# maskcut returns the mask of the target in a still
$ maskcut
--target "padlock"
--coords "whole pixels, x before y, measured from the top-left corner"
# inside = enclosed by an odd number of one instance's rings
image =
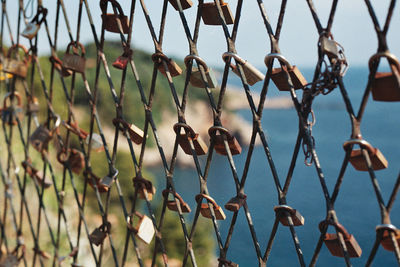
[[[129,62],[131,59],[132,54],[132,50],[130,49],[126,50],[121,56],[117,56],[119,57],[112,63],[112,66],[118,69],[125,70]]]
[[[122,33],[126,34],[129,33],[129,21],[127,16],[125,16],[123,11],[119,3],[115,0],[101,0],[100,2],[100,6],[102,10],[102,15],[101,15],[104,27],[104,29],[110,32],[118,33],[120,32],[118,26],[117,20],[119,19],[122,27]],[[114,9],[115,7],[118,12],[118,14],[110,13],[106,13],[107,11],[107,5],[109,1]]]
[[[180,2],[181,4],[182,10],[184,10],[190,8],[193,4],[191,0],[179,0]],[[175,10],[179,11],[179,8],[177,2],[178,0],[172,0],[168,0],[170,3],[175,9]]]
[[[339,57],[339,53],[338,49],[337,44],[333,39],[331,39],[324,35],[322,35],[319,40],[321,51],[322,53],[327,55],[330,59],[335,59]]]
[[[147,199],[145,197],[145,190],[147,194],[147,198],[150,202],[153,198],[153,194],[154,196],[156,192],[156,188],[153,186],[151,181],[145,179],[139,175],[139,176],[134,177],[133,180],[134,187],[138,190],[138,194],[139,198],[143,199]]]
[[[16,91],[12,93],[10,92],[5,95],[3,102],[3,108],[1,108],[1,115],[3,123],[5,123],[9,125],[16,125],[17,123],[17,118],[16,120],[17,116],[20,122],[21,122],[23,118],[24,113],[23,115],[22,99],[20,94]],[[13,105],[12,100],[11,102],[12,97],[15,97],[17,101],[17,106]],[[10,100],[10,104],[8,106],[7,102],[8,98]]]
[[[214,138],[214,147],[217,153],[221,155],[227,155],[227,152],[225,148],[224,141],[224,136],[225,136],[231,153],[232,155],[236,155],[241,153],[242,149],[239,143],[236,138],[232,135],[231,135],[227,129],[220,126],[212,126],[208,131],[209,134],[211,138]],[[218,130],[219,134],[215,134]]]
[[[166,70],[164,66],[164,62],[166,63],[170,74],[173,77],[181,75],[182,71],[182,70],[177,63],[162,53],[158,52],[159,53],[154,53],[152,56],[152,61],[156,63],[159,71],[165,76],[167,76],[166,74]]]
[[[91,140],[91,149],[97,151],[95,152],[100,152],[104,150],[104,148],[103,141],[100,135],[96,133],[92,133]],[[85,139],[86,144],[89,145],[90,139],[90,135],[87,135],[87,137]]]
[[[155,231],[152,220],[148,217],[145,215],[143,215],[136,211],[135,213],[128,217],[128,226],[136,235],[139,238],[143,241],[148,244],[152,241]],[[140,220],[136,223],[133,222],[134,217],[132,216],[136,216]],[[131,225],[135,223],[135,226]]]
[[[28,70],[28,65],[31,59],[29,55],[29,52],[23,45],[19,44],[18,45],[14,45],[9,48],[7,55],[5,66],[3,70],[3,72],[12,74],[17,76],[21,78],[26,78]],[[24,52],[24,56],[22,60],[18,60],[12,56],[16,57],[16,55],[18,52],[20,48]]]
[[[362,253],[362,250],[353,235],[350,235],[343,226],[339,223],[333,223],[335,222],[325,220],[319,223],[319,228],[321,232],[325,226],[329,225],[333,225],[339,233],[340,232],[343,236],[349,257],[360,257]],[[324,237],[324,242],[330,252],[333,256],[340,257],[344,257],[343,251],[341,247],[338,235],[335,233],[326,233]]]
[[[374,100],[379,101],[393,102],[394,101],[400,101],[400,64],[397,58],[392,54],[388,52],[382,52],[374,55],[370,58],[369,63],[370,73],[375,62],[379,60],[382,57],[386,57],[388,61],[392,70],[391,72],[376,72],[374,79],[372,81],[371,86],[372,96]]]
[[[217,266],[233,267],[239,267],[239,264],[238,264],[226,259],[218,258],[219,265]]]
[[[0,81],[3,81],[7,79],[11,79],[13,76],[12,74],[8,73],[4,73],[3,70],[3,64],[0,63]],[[5,62],[6,60],[2,58],[1,57],[0,62]]]
[[[37,97],[33,97],[29,99],[28,108],[27,112],[25,113],[28,114],[37,114],[39,111],[40,110],[38,98]]]
[[[290,91],[291,87],[288,80],[287,75],[288,73],[292,83],[294,89],[301,89],[307,85],[307,81],[296,66],[292,66],[281,54],[276,53],[272,53],[265,56],[264,62],[268,68],[270,63],[276,57],[282,65],[283,63],[283,68],[273,68],[271,74],[271,78],[276,86],[280,91]]]
[[[280,221],[282,225],[287,226],[289,226],[289,224],[287,216],[285,216],[285,212],[287,212],[288,216],[290,216],[293,222],[293,225],[296,226],[300,226],[304,225],[304,218],[297,210],[290,207],[291,206],[283,205],[279,205],[274,207],[274,210]]]
[[[201,10],[201,14],[204,24],[209,25],[222,25],[217,6],[213,0],[212,2],[204,3],[200,6]],[[222,0],[219,0],[219,1],[222,11],[223,16],[226,24],[229,25],[234,23],[234,18],[229,7],[228,3],[226,3]]]
[[[173,128],[175,132],[178,136],[178,142],[180,146],[185,153],[189,155],[192,155],[192,149],[191,151],[190,141],[194,142],[193,143],[194,149],[197,155],[204,155],[207,153],[208,149],[207,145],[204,142],[199,135],[200,134],[195,133],[193,129],[188,125],[184,123],[176,123]],[[185,129],[185,133],[183,134],[180,133],[181,129],[181,127]]]
[[[197,194],[195,198],[197,203],[199,204],[202,200],[204,198],[206,199],[208,203],[201,203],[200,212],[203,217],[208,218],[212,218],[211,210],[210,209],[209,204],[211,204],[213,208],[216,220],[224,220],[227,218],[226,217],[223,210],[220,206],[218,206],[214,199],[209,196],[205,194]]]
[[[45,19],[47,14],[47,9],[42,7],[43,6],[38,6],[38,11],[34,18],[27,24],[25,28],[21,34],[22,36],[27,38],[30,40],[34,38],[37,34],[40,28],[40,26]],[[42,15],[42,16],[39,20],[39,16]]]
[[[30,142],[35,149],[41,153],[48,150],[48,144],[49,142],[52,138],[52,134],[45,126],[41,125],[32,133],[32,134],[29,139]]]
[[[238,194],[238,195],[232,198],[224,205],[225,209],[229,210],[233,212],[235,212],[239,211],[240,208],[245,204],[247,196],[245,194],[241,193]]]
[[[343,144],[343,148],[346,150],[350,149],[350,145],[358,145],[362,148],[367,150],[369,156],[371,161],[373,170],[379,170],[387,168],[388,162],[384,156],[379,149],[375,148],[370,144],[366,141],[362,139],[350,139]],[[363,156],[361,149],[353,149],[351,152],[349,161],[353,166],[356,170],[363,171],[368,171],[367,164]]]
[[[50,181],[45,177],[43,177],[43,173],[39,171],[35,168],[33,166],[30,159],[29,158],[21,163],[23,167],[32,179],[33,179],[41,186],[45,189],[51,187],[53,183]]]
[[[189,65],[189,61],[195,59],[198,65],[199,63],[204,69],[204,73],[207,80],[207,87],[210,88],[216,88],[218,84],[215,74],[206,64],[205,61],[198,56],[194,55],[187,55],[184,60],[186,67],[190,66]],[[189,80],[191,85],[195,87],[202,88],[204,88],[206,85],[203,81],[199,68],[193,67],[192,68],[191,75]]]
[[[111,229],[111,225],[108,221],[106,224],[103,224],[99,227],[94,230],[89,236],[89,238],[88,238],[91,243],[97,246],[101,245],[104,241]]]
[[[249,85],[253,85],[256,83],[265,79],[265,75],[263,74],[256,68],[247,61],[238,56],[237,54],[229,52],[225,52],[222,56],[222,57],[225,62],[231,57],[235,58],[236,63],[241,65],[247,82]],[[235,74],[240,77],[239,69],[238,69],[236,65],[232,64],[230,66]]]
[[[73,148],[68,150],[70,152],[68,153],[64,153],[66,152],[62,150],[57,154],[57,158],[59,162],[63,164],[67,162],[68,162],[70,168],[73,173],[79,174],[85,166],[85,159],[83,153],[76,149]]]
[[[119,172],[118,170],[114,168],[107,176],[103,177],[103,179],[99,182],[105,187],[110,188],[111,186],[114,182]]]
[[[80,73],[84,73],[85,71],[85,66],[86,62],[85,55],[85,49],[84,47],[81,43],[73,41],[68,44],[63,60],[62,65],[65,69]],[[70,52],[71,46],[73,51],[71,54]],[[81,54],[79,56],[79,49],[81,50]]]
[[[104,185],[100,183],[100,178],[92,172],[90,171],[84,171],[84,174],[86,182],[95,190],[95,185],[100,193],[103,193],[108,192],[109,188],[110,187],[104,186]]]
[[[390,224],[383,224],[381,225],[376,226],[376,232],[378,233],[382,231],[383,231],[382,235],[381,244],[384,249],[390,251],[395,251],[395,249],[394,245],[390,236],[390,232],[394,232],[394,236],[397,243],[400,248],[400,230],[395,227],[394,225]]]
[[[116,126],[121,125],[119,126],[123,126],[119,128],[123,131],[127,131],[131,140],[132,141],[137,144],[141,144],[142,143],[144,138],[144,134],[142,130],[133,124],[131,124],[120,118],[114,118],[112,122]]]
[[[53,64],[55,69],[62,75],[60,76],[66,77],[71,76],[73,72],[70,70],[63,67],[63,62],[56,56],[54,55],[49,58],[49,59]]]
[[[178,207],[176,201],[174,200],[176,199],[178,200],[182,213],[190,213],[191,211],[190,206],[185,202],[184,201],[181,196],[177,193],[176,192],[174,193],[170,190],[164,189],[166,190],[163,190],[162,194],[165,199],[167,199],[167,208],[172,211],[178,211]],[[168,195],[169,193],[173,194],[175,198],[175,199],[171,200],[168,200]]]

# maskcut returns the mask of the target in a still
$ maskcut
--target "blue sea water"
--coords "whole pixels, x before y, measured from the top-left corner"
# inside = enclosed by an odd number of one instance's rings
[[[348,231],[355,236],[363,251],[362,258],[352,259],[353,266],[364,266],[375,240],[375,226],[380,224],[380,213],[377,200],[368,173],[357,171],[349,164],[335,207],[338,218]],[[318,96],[314,103],[316,123],[312,131],[316,141],[316,148],[330,193],[332,192],[344,157],[343,142],[349,139],[351,133],[350,122],[338,88],[330,94]],[[388,201],[399,172],[400,152],[400,144],[399,103],[374,102],[370,97],[361,126],[363,137],[375,147],[379,148],[389,162],[389,168],[376,172],[384,200]],[[326,217],[325,202],[319,180],[314,167],[307,167],[304,163],[304,154],[300,152],[287,198],[288,204],[299,211],[305,217],[305,225],[296,228],[306,263],[310,262],[319,237],[318,223]],[[259,145],[254,151],[245,188],[248,204],[262,253],[265,251],[275,217],[273,207],[278,204],[277,193],[263,148]],[[267,109],[263,111],[262,125],[267,134],[272,155],[282,186],[288,170],[298,131],[298,119],[294,109],[275,110]],[[257,259],[246,218],[241,208],[227,257],[241,266],[257,266]],[[208,186],[210,193],[222,207],[235,193],[234,183],[227,159],[215,154],[208,178]],[[295,266],[299,265],[289,228],[280,225],[272,249],[267,266]],[[358,110],[367,81],[368,70],[361,68],[350,68],[344,79],[345,85],[353,105],[354,110]],[[198,193],[199,185],[194,169],[176,169],[174,177],[177,191],[194,207],[194,195]],[[344,259],[331,256],[327,248],[323,246],[316,266],[345,266]],[[380,247],[374,261],[373,266],[396,266],[397,262],[394,254]],[[243,146],[242,154],[233,157],[240,177],[243,171],[248,148]],[[232,215],[230,211],[225,211],[227,219],[219,224],[223,240],[227,235]],[[399,204],[397,200],[392,210],[391,219],[393,224],[400,228]],[[239,114],[251,123],[251,114],[249,110],[242,110]],[[268,96],[286,95],[271,86]],[[303,70],[307,79],[311,80],[313,69]],[[240,87],[240,80],[233,78],[230,82]],[[253,89],[255,94],[259,93],[261,84]],[[329,228],[328,233],[335,229]],[[193,213],[187,219],[192,219]]]

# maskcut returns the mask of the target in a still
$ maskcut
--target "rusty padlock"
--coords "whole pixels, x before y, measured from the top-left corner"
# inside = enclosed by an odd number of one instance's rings
[[[283,68],[273,68],[271,74],[271,78],[277,88],[281,91],[290,91],[291,87],[287,78],[290,77],[294,89],[301,89],[308,84],[306,80],[300,71],[296,66],[292,66],[286,59],[285,57],[278,53],[271,53],[266,56],[264,60],[266,66],[268,67],[273,59],[277,58],[282,65],[283,63]],[[289,76],[286,75],[289,74]]]
[[[182,70],[177,63],[173,60],[167,57],[167,56],[160,52],[159,52],[152,54],[152,59],[157,65],[159,71],[165,76],[167,76],[166,72],[168,71],[165,69],[164,62],[167,64],[168,70],[171,76],[173,77],[178,76],[182,74]]]
[[[320,47],[322,53],[327,55],[330,59],[335,59],[339,57],[339,51],[337,46],[338,46],[337,42],[333,40],[332,35],[326,36],[326,33],[322,33],[319,39],[319,43]]]
[[[219,126],[212,126],[208,131],[210,137],[215,139],[214,140],[214,147],[217,153],[221,155],[227,155],[227,152],[225,148],[224,141],[224,136],[225,136],[231,153],[232,155],[236,155],[241,153],[242,149],[239,143],[235,137],[229,133],[229,132],[226,128]],[[215,134],[218,130],[219,134]]]
[[[240,208],[245,204],[247,197],[246,195],[242,193],[238,193],[237,196],[236,196],[232,198],[224,205],[225,209],[229,210],[233,212],[235,212],[239,211]]]
[[[79,175],[85,166],[85,159],[83,153],[76,149],[72,148],[73,149],[69,149],[67,154],[64,150],[62,150],[57,154],[57,158],[59,162],[63,164],[67,162],[68,162],[71,171]]]
[[[340,232],[343,236],[349,257],[360,257],[362,253],[362,250],[353,235],[349,234],[344,227],[339,223],[335,223],[331,221],[323,220],[325,221],[320,222],[319,227],[321,233],[323,229],[329,225],[333,225],[339,233]],[[338,235],[335,233],[326,233],[324,237],[324,242],[330,252],[333,256],[340,257],[344,257],[343,251],[341,247]]]
[[[206,199],[208,203],[201,203],[200,212],[203,217],[208,218],[212,218],[211,210],[210,209],[209,205],[211,204],[214,211],[216,221],[217,220],[223,220],[227,219],[222,208],[217,204],[213,198],[208,195],[204,194],[197,194],[195,198],[197,203],[199,204],[202,200],[204,198]]]
[[[133,51],[130,49],[125,49],[125,50],[121,56],[117,56],[119,57],[112,63],[112,66],[118,69],[125,70],[131,58]]]
[[[27,109],[26,114],[37,114],[39,111],[40,110],[38,98],[36,97],[32,97],[28,98],[28,111]]]
[[[84,47],[81,43],[73,41],[68,44],[63,60],[62,65],[65,69],[80,73],[84,73],[85,71],[85,66],[86,62],[85,55],[85,49]],[[70,53],[70,50],[72,46],[72,53]],[[81,54],[79,54],[79,49],[81,50]]]
[[[150,202],[153,198],[153,194],[154,196],[156,192],[156,188],[152,185],[152,182],[146,179],[145,179],[140,175],[133,178],[133,184],[136,189],[137,191],[138,189],[138,194],[139,198],[143,199],[147,199],[145,197],[145,191],[147,194],[147,198]]]
[[[225,62],[229,60],[229,58],[233,57],[235,59],[236,63],[241,65],[247,82],[249,85],[253,85],[256,83],[265,79],[265,75],[263,74],[246,60],[245,60],[236,54],[234,53],[229,52],[225,52],[222,56],[222,58]],[[234,64],[230,64],[230,66],[232,70],[236,75],[240,77],[240,75],[238,67]]]
[[[52,64],[53,62],[54,68],[62,75],[60,76],[66,77],[71,76],[73,72],[70,70],[63,67],[63,63],[57,56],[53,55],[52,57],[51,55],[49,59]]]
[[[178,136],[178,142],[180,146],[185,153],[189,155],[192,155],[192,149],[191,151],[190,141],[192,141],[194,149],[197,155],[204,155],[207,153],[208,149],[207,145],[204,142],[201,138],[199,134],[195,133],[193,129],[188,125],[184,123],[176,123],[173,128],[175,132]],[[181,128],[185,129],[185,133],[181,134]]]
[[[371,72],[373,66],[381,57],[386,57],[392,70],[391,72],[376,72],[374,79],[372,81],[371,86],[372,96],[374,100],[379,101],[385,101],[389,102],[396,101],[400,101],[400,64],[397,58],[392,54],[388,52],[383,52],[373,55],[369,60],[369,68]]]
[[[89,236],[89,238],[88,238],[91,243],[97,246],[101,245],[104,241],[111,229],[111,225],[108,221],[106,224],[103,224],[99,227],[94,230]]]
[[[33,166],[30,159],[29,158],[21,163],[23,167],[32,179],[34,179],[37,183],[37,184],[41,186],[45,189],[51,187],[53,183],[50,181],[45,177],[43,177],[43,173],[39,171],[35,168]]]
[[[48,144],[49,142],[52,138],[52,132],[47,129],[44,125],[40,125],[32,134],[29,139],[30,142],[35,149],[40,152],[43,152],[48,150]]]
[[[113,121],[112,121],[115,126],[120,126],[120,130],[123,131],[127,131],[131,140],[132,141],[137,144],[141,144],[142,143],[144,138],[144,134],[142,130],[133,124],[131,124],[120,118],[114,118]]]
[[[91,187],[95,190],[95,187],[97,187],[97,190],[100,192],[98,193],[103,193],[108,192],[109,188],[100,183],[100,178],[91,171],[87,171],[85,170],[84,172],[85,180],[89,185]]]
[[[21,34],[22,36],[27,38],[30,40],[34,38],[37,34],[40,28],[40,26],[46,18],[48,10],[47,9],[42,7],[43,6],[38,6],[38,10],[37,13],[33,19],[27,24],[25,28]],[[40,14],[42,17],[39,19]]]
[[[91,138],[91,149],[97,151],[95,152],[100,152],[104,150],[103,141],[100,135],[96,133],[92,133],[92,136],[91,136],[85,131],[78,126],[77,123],[72,123],[72,122],[68,124],[67,122],[63,121],[62,123],[65,128],[78,136],[80,137],[78,138],[84,139],[86,144],[89,145],[90,140],[90,136]]]
[[[394,245],[390,236],[390,232],[394,232],[396,243],[397,241],[398,246],[400,246],[400,230],[395,227],[394,225],[390,224],[382,224],[377,226],[376,227],[376,233],[381,232],[383,231],[382,235],[381,244],[384,249],[390,251],[395,251],[395,249]]]
[[[155,231],[152,220],[148,217],[136,211],[135,213],[128,217],[128,228],[134,232],[136,236],[149,245],[152,240],[155,233]],[[134,222],[134,218],[138,218],[139,220],[138,222]]]
[[[122,27],[122,33],[126,34],[129,33],[129,21],[127,16],[125,16],[123,11],[119,3],[115,0],[101,0],[100,2],[100,6],[102,10],[102,15],[101,15],[104,27],[104,29],[110,32],[116,33],[120,33],[118,26],[117,20],[119,19],[120,22]],[[118,14],[110,13],[105,13],[107,12],[107,8],[108,2],[110,2],[113,8],[117,10]]]
[[[375,148],[370,144],[366,141],[362,139],[350,139],[343,144],[343,148],[346,150],[350,149],[351,145],[358,145],[362,148],[367,150],[369,156],[371,161],[373,170],[378,170],[387,168],[388,162],[384,156],[379,149]],[[353,166],[356,170],[363,171],[368,171],[367,164],[362,154],[362,149],[353,149],[351,152],[349,161]]]
[[[214,1],[205,3],[198,7],[201,8],[201,14],[204,24],[209,25],[222,25],[217,6]],[[222,10],[222,12],[225,22],[227,25],[235,23],[234,22],[234,18],[228,4],[222,0],[219,0],[220,5]]]
[[[226,259],[218,258],[219,265],[217,266],[233,267],[239,267],[239,264],[238,264]]]
[[[181,4],[182,10],[184,10],[190,8],[193,4],[191,0],[179,0],[180,2]],[[170,3],[175,9],[175,10],[179,11],[178,3],[177,2],[178,0],[172,0],[168,0]]]
[[[177,199],[178,200],[182,213],[190,213],[191,211],[190,207],[182,198],[177,192],[173,193],[172,190],[164,189],[166,190],[163,190],[162,194],[165,199],[167,199],[167,208],[172,211],[178,211],[178,207],[176,201],[174,200]],[[175,199],[172,200],[168,200],[168,194],[173,194]]]
[[[10,92],[5,95],[3,102],[3,106],[0,110],[1,110],[1,116],[3,123],[5,123],[9,125],[16,125],[17,123],[17,116],[20,122],[21,122],[23,118],[24,113],[23,112],[22,102],[22,98],[20,94],[16,91],[12,93]],[[13,105],[12,101],[11,100],[14,96],[17,101],[17,106]],[[7,103],[8,98],[10,101],[9,106]]]
[[[110,172],[107,176],[103,177],[103,179],[99,182],[105,187],[110,188],[111,186],[114,182],[119,172],[118,170],[114,168],[113,170],[110,170]]]
[[[189,61],[192,60],[196,60],[197,64],[199,64],[204,68],[204,72],[206,79],[207,84],[205,82],[204,83],[202,78],[200,69],[195,67],[192,67],[191,75],[189,80],[191,85],[195,87],[201,88],[205,88],[206,86],[207,85],[208,88],[216,88],[218,84],[215,74],[212,69],[208,67],[204,60],[199,57],[200,56],[192,55],[187,55],[184,60],[186,67],[190,66],[189,65]]]
[[[274,210],[280,221],[282,225],[287,226],[289,226],[288,218],[286,217],[284,213],[287,212],[287,214],[291,217],[294,226],[300,226],[304,225],[304,218],[297,210],[290,207],[291,206],[283,205],[278,205],[274,207]]]
[[[18,45],[14,45],[9,48],[6,59],[4,60],[6,61],[5,66],[3,70],[3,72],[7,73],[12,74],[21,78],[26,78],[28,70],[28,65],[31,60],[31,57],[29,56],[29,52],[23,45],[19,44]],[[19,51],[20,49],[24,52],[24,56],[22,60],[17,59],[16,55]]]

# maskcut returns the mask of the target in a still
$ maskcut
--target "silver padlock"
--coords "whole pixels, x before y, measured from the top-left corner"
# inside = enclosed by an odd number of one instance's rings
[[[242,67],[246,80],[249,85],[253,85],[256,83],[265,79],[265,75],[263,74],[246,60],[242,59],[241,57],[234,53],[229,52],[225,52],[222,56],[222,57],[225,62],[231,57],[233,57],[236,61],[238,65],[239,63]],[[238,69],[236,65],[232,64],[230,66],[235,74],[240,77],[239,69]]]
[[[184,60],[186,67],[190,66],[189,65],[189,61],[192,60],[196,60],[197,64],[201,65],[204,69],[204,73],[206,78],[207,87],[210,88],[216,88],[218,84],[215,74],[211,68],[209,68],[203,59],[196,55],[187,55]],[[200,69],[195,67],[192,67],[192,69],[190,79],[190,84],[195,87],[202,88],[206,87],[206,85],[202,78]]]
[[[321,36],[319,41],[320,43],[321,51],[322,53],[327,55],[330,58],[337,58],[339,57],[339,53],[338,49],[337,44],[334,40],[329,38],[326,36]]]
[[[41,23],[43,22],[46,17],[47,13],[47,9],[42,7],[43,6],[39,6],[38,9],[38,11],[36,15],[32,20],[32,21],[27,24],[25,28],[21,34],[22,36],[27,38],[30,40],[34,38],[37,34],[40,28]],[[39,19],[39,16],[42,15],[41,19]]]
[[[113,183],[114,183],[115,179],[119,172],[117,169],[114,169],[112,174],[110,174],[106,176],[100,181],[101,185],[106,186],[104,187],[110,188]]]
[[[140,214],[139,212],[136,212],[129,217],[128,218],[128,226],[136,235],[139,238],[144,242],[148,244],[150,244],[152,240],[155,233],[155,231],[152,220],[148,217],[145,215]],[[132,224],[133,216],[135,216],[139,218],[139,220],[136,226],[132,227]]]
[[[92,136],[91,149],[96,151],[99,152],[103,150],[104,148],[101,136],[99,134],[95,133],[93,133]],[[90,135],[87,135],[86,139],[85,139],[87,146],[89,143]]]

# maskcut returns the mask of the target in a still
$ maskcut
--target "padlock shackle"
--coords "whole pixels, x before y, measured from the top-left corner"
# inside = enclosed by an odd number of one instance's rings
[[[400,73],[400,63],[395,55],[387,51],[383,52],[379,52],[373,55],[369,60],[369,70],[371,71],[374,64],[377,61],[381,58],[383,57],[387,58],[388,61],[390,65],[395,65],[399,73]]]
[[[224,54],[223,52],[222,59],[225,61],[223,62],[227,62],[229,58],[234,58],[239,64],[244,65],[247,61],[242,58],[238,55],[234,53],[230,52],[225,52]]]
[[[120,130],[122,131],[127,130],[130,128],[130,124],[121,118],[114,118],[112,121],[112,122],[116,128],[117,127],[119,127]],[[120,126],[121,123],[122,127],[120,127],[118,126]]]
[[[211,137],[216,134],[217,131],[221,132],[219,133],[226,136],[228,141],[233,139],[233,137],[226,128],[225,128],[221,126],[213,126],[209,128],[208,132],[210,137]]]
[[[40,25],[42,22],[43,24],[43,22],[47,15],[48,11],[48,9],[43,7],[44,6],[38,6],[38,10],[36,15],[35,16],[31,21],[31,23],[34,23],[35,22]],[[42,17],[39,21],[39,15],[42,15]]]
[[[11,58],[13,52],[16,50],[22,49],[25,55],[23,62],[27,65],[30,61],[29,51],[28,50],[24,45],[20,44],[13,44],[8,50],[7,54],[7,58]]]
[[[284,63],[282,64],[287,67],[289,70],[293,68],[292,66],[282,54],[278,53],[270,53],[265,57],[264,62],[267,67],[267,69],[270,63],[273,59],[278,59],[280,63]]]
[[[274,211],[277,213],[281,211],[282,210],[289,212],[290,215],[294,215],[296,213],[295,209],[294,209],[291,207],[287,205],[278,205],[274,207]]]
[[[85,131],[79,128],[77,124],[72,122],[69,125],[66,121],[62,121],[62,125],[68,130],[77,135],[81,138],[84,139],[88,137],[86,136],[90,135]]]
[[[362,148],[367,149],[369,153],[374,154],[376,151],[376,149],[369,143],[365,140],[363,139],[350,139],[343,144],[343,148],[346,150],[348,150],[350,145],[358,145]]]
[[[102,13],[105,14],[107,13],[108,2],[110,2],[112,6],[116,8],[118,10],[119,14],[115,14],[118,15],[125,16],[123,10],[120,5],[116,0],[101,0],[100,2],[100,6],[102,10]]]
[[[69,157],[71,150],[72,149],[68,149],[68,151],[67,151],[64,149],[60,150],[57,154],[57,159],[59,163],[64,164],[67,162],[68,162]],[[65,159],[62,158],[63,155],[65,155]]]
[[[177,192],[173,192],[173,191],[168,189],[164,189],[162,192],[163,197],[166,198],[167,198],[169,193],[173,194],[175,198],[177,198],[181,205],[181,206],[186,203],[184,201],[182,198]]]
[[[79,47],[81,51],[81,57],[84,57],[86,53],[86,51],[83,45],[82,44],[82,43],[75,41],[71,41],[68,45],[66,51],[67,54],[70,54],[70,47],[73,46],[73,52],[75,55],[79,55],[77,51],[78,51]]]
[[[184,62],[187,68],[189,64],[190,59],[191,60],[195,60],[197,63],[198,64],[202,65],[205,70],[206,71],[210,70],[209,69],[205,61],[200,57],[196,55],[190,54],[192,55],[189,55],[184,58]]]
[[[12,92],[7,92],[5,95],[3,102],[3,110],[8,108],[9,106],[7,106],[7,99],[10,99],[10,104],[11,106],[11,96],[15,96],[17,100],[17,106],[21,108],[22,108],[22,98],[20,94],[16,91]]]
[[[382,231],[387,231],[396,232],[398,229],[392,224],[379,224],[381,225],[377,225],[375,229],[377,231],[375,232]]]
[[[136,189],[137,188],[141,188],[142,185],[144,185],[144,186],[147,191],[151,191],[152,189],[152,182],[140,176],[137,176],[133,178],[133,183]]]
[[[171,61],[171,59],[167,57],[164,53],[159,52],[155,52],[157,53],[152,54],[152,61],[159,64],[160,64],[162,60],[163,61],[167,62],[167,63]]]
[[[197,203],[200,203],[202,200],[204,198],[213,205],[213,209],[215,209],[215,210],[220,208],[213,198],[211,196],[204,194],[199,194],[195,196],[195,199]]]
[[[323,228],[328,226],[329,225],[330,225],[334,226],[336,230],[342,234],[343,234],[345,240],[349,240],[351,237],[351,236],[347,231],[344,226],[337,222],[338,223],[336,223],[331,220],[324,220],[319,223],[319,229],[322,233]]]
[[[196,133],[194,131],[190,126],[185,123],[176,123],[173,127],[174,130],[177,135],[181,133],[180,132],[181,127],[184,128],[186,134],[188,131],[190,134],[189,138],[194,138],[196,137]]]

